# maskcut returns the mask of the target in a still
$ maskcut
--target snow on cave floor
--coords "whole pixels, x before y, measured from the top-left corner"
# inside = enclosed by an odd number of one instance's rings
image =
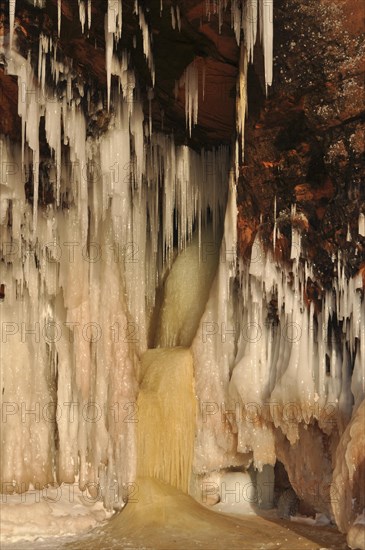
[[[50,549],[60,548],[77,550],[86,549],[102,550],[123,548],[127,549],[186,550],[192,548],[203,550],[220,550],[225,548],[257,550],[276,549],[297,550],[306,549],[347,550],[345,539],[335,528],[305,525],[277,519],[275,510],[244,516],[220,514],[200,505],[194,499],[167,485],[151,479],[139,480],[139,495],[138,502],[129,503],[123,511],[85,533],[91,527],[102,518],[102,509],[100,504],[82,508],[77,504],[58,503],[59,507],[49,507],[47,518],[42,502],[28,505],[29,513],[24,515],[24,507],[16,506],[17,511],[9,512],[10,502],[2,506],[1,533],[2,537],[1,550],[29,550],[41,548]],[[53,530],[58,522],[58,534],[53,536],[40,536],[41,528],[45,535],[53,523]],[[81,532],[72,536],[66,535],[72,530]],[[17,526],[9,527],[12,520],[17,522]],[[33,528],[27,531],[32,521]],[[37,534],[36,525],[40,528]]]

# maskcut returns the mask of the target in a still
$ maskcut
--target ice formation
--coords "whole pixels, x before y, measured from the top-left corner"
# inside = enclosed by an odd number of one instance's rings
[[[220,501],[212,507],[212,509],[222,513],[241,514],[254,514],[254,506],[257,502],[256,488],[250,476],[247,472],[227,472],[222,475],[219,485],[220,493]]]
[[[33,490],[24,494],[2,495],[1,532],[1,549],[8,548],[44,548],[48,550],[59,547],[60,537],[67,535],[77,536],[97,526],[103,521],[112,516],[114,512],[107,512],[103,506],[102,501],[90,496],[86,490],[82,493],[76,483],[72,485],[64,485],[60,487],[49,486],[41,490]],[[22,521],[19,523],[19,508],[22,512]]]
[[[253,61],[254,48],[257,40],[257,32],[259,28],[259,36],[264,59],[264,68],[266,95],[268,92],[268,87],[272,85],[273,71],[273,0],[254,0],[250,1],[236,0],[232,0],[231,5],[231,23],[236,37],[237,43],[241,49],[240,53],[239,76],[237,86],[237,96],[236,123],[237,131],[235,157],[236,173],[236,177],[238,180],[238,167],[244,160],[244,131],[245,119],[247,108],[247,63]],[[221,10],[222,1],[220,0],[219,5],[219,10]],[[240,38],[243,30],[243,40]],[[239,142],[241,142],[241,153],[240,151]]]
[[[121,37],[122,27],[122,1],[116,2],[112,0],[108,0],[107,13],[105,17],[105,43],[106,61],[107,83],[107,92],[108,110],[110,107],[111,81],[114,41],[118,42]]]
[[[98,138],[87,136],[87,120],[79,102],[84,93],[80,84],[75,95],[72,83],[75,77],[67,65],[56,61],[55,46],[49,38],[41,36],[37,74],[29,61],[13,49],[4,49],[8,73],[18,77],[19,96],[18,109],[22,124],[22,141],[19,147],[2,136],[0,141],[2,166],[6,166],[2,179],[1,220],[2,263],[1,281],[5,289],[5,299],[2,305],[3,335],[2,405],[5,416],[1,462],[1,481],[6,492],[25,491],[32,484],[36,489],[54,481],[72,483],[79,474],[80,489],[92,490],[99,483],[107,507],[114,506],[114,488],[119,487],[118,501],[123,502],[122,488],[136,476],[136,437],[133,413],[136,402],[138,355],[145,351],[156,291],[167,268],[172,264],[174,253],[185,249],[195,230],[198,247],[208,220],[216,235],[225,207],[225,190],[229,164],[228,149],[223,147],[198,153],[185,146],[176,146],[170,136],[154,134],[146,145],[142,105],[136,100],[131,102],[128,93],[134,93],[135,79],[132,71],[127,68],[126,55],[119,61],[113,52],[113,43],[121,34],[121,11],[109,11],[106,20],[108,83],[108,104],[112,101],[110,73],[117,74],[121,91],[113,105],[113,117],[107,132]],[[52,158],[43,158],[40,149],[39,129],[42,120],[45,124],[45,135]],[[65,82],[64,95],[56,96],[48,87],[50,72],[56,83]],[[33,198],[25,196],[25,182],[32,186]],[[146,35],[145,22],[139,9],[141,27]]]
[[[196,125],[198,121],[199,86],[199,78],[198,67],[196,61],[193,61],[185,70],[179,84],[180,87],[184,86],[185,92],[185,104],[186,126],[188,129],[191,137],[192,127]]]
[[[85,29],[86,15],[85,4],[84,0],[78,0],[79,10],[79,17],[81,25],[82,31],[83,34]]]
[[[300,263],[300,235],[293,228],[292,241],[292,258],[293,266],[291,274],[276,265],[270,254],[265,252],[258,236],[254,244],[249,270],[241,266],[242,303],[239,309],[243,312],[235,328],[238,335],[236,356],[229,385],[230,410],[239,410],[239,414],[231,415],[238,433],[238,449],[242,452],[253,451],[254,462],[259,469],[265,464],[273,464],[275,460],[273,429],[279,427],[293,445],[298,439],[298,426],[316,420],[325,433],[330,433],[336,422],[340,427],[346,424],[351,416],[353,401],[359,402],[364,398],[363,385],[364,376],[363,341],[364,305],[362,299],[362,281],[360,276],[346,280],[340,261],[338,262],[339,278],[332,292],[328,291],[323,295],[322,311],[315,316],[313,302],[309,305],[304,303],[304,292],[307,279],[311,274],[309,265]],[[351,385],[351,364],[355,365]],[[271,305],[275,303],[275,314],[270,311]]]
[[[365,214],[361,213],[360,213],[359,217],[358,226],[358,231],[359,235],[363,236],[364,238],[365,234]]]
[[[178,5],[174,6],[172,4],[171,9],[171,24],[173,29],[175,30],[177,26],[177,28],[180,33],[181,30],[181,20],[180,9]]]
[[[231,5],[231,24],[236,36],[237,44],[241,44],[241,35],[243,31],[244,42],[248,53],[249,60],[252,61],[254,48],[257,38],[258,30],[265,61],[265,79],[267,87],[272,84],[273,37],[273,0],[232,0]],[[206,14],[210,20],[211,15],[218,15],[219,32],[221,31],[223,20],[223,16],[228,4],[228,0],[206,0]]]
[[[60,36],[61,28],[62,7],[62,3],[61,5],[62,0],[58,0],[57,5],[57,6],[58,26],[57,24],[58,32],[58,36]]]
[[[155,72],[152,51],[151,37],[147,22],[146,23],[145,15],[141,7],[138,7],[138,3],[136,0],[135,6],[135,10],[138,15],[139,19],[139,25],[142,33],[143,43],[143,51],[145,56],[147,60],[150,71],[152,83],[154,86],[155,82]]]
[[[265,78],[266,86],[271,86],[272,82],[273,42],[273,0],[254,0],[250,1],[236,0],[232,0],[231,6],[232,24],[236,37],[237,43],[240,44],[241,40],[241,31],[243,31],[244,41],[248,54],[249,60],[252,61],[254,48],[257,38],[257,31],[259,28],[260,43],[261,43],[264,56]]]
[[[190,346],[196,333],[209,294],[209,290],[216,271],[219,259],[219,247],[221,235],[214,235],[212,230],[206,229],[199,239],[199,235],[195,235],[184,251],[175,260],[164,284],[164,295],[160,310],[155,345],[161,347]]]
[[[238,146],[238,139],[241,139],[241,148],[242,162],[244,159],[244,131],[247,106],[247,51],[244,45],[242,43],[240,54],[240,68],[238,80],[237,106],[236,111],[237,136],[235,161],[236,165],[236,179],[238,179],[238,168],[240,164],[240,158]]]
[[[194,358],[196,393],[198,400],[197,431],[193,469],[195,474],[200,474],[232,465],[235,461],[234,439],[227,423],[222,420],[220,408],[227,400],[230,367],[233,363],[235,352],[235,336],[232,328],[234,324],[233,318],[234,314],[231,298],[235,275],[236,263],[236,246],[237,242],[236,223],[237,214],[236,199],[236,190],[233,173],[231,173],[227,206],[225,218],[223,239],[220,249],[220,259],[217,272],[211,288],[208,300],[192,345],[192,350]]]
[[[364,398],[365,363],[364,356],[364,325],[365,313],[362,278],[360,273],[353,278],[346,279],[340,254],[336,261],[338,277],[334,281],[332,290],[323,291],[321,311],[315,311],[315,303],[306,301],[306,284],[314,278],[311,266],[302,257],[300,231],[292,229],[291,268],[285,269],[276,263],[272,253],[265,250],[258,233],[254,242],[249,265],[239,262],[240,290],[236,296],[232,289],[235,273],[226,261],[220,264],[193,346],[197,395],[199,400],[197,429],[198,435],[195,446],[194,471],[199,475],[207,471],[235,465],[238,453],[242,464],[252,454],[253,463],[259,471],[267,465],[274,465],[277,458],[275,433],[278,428],[292,446],[297,443],[304,428],[316,423],[325,434],[341,433]],[[226,242],[235,227],[236,214],[229,205],[236,204],[228,199],[222,249],[227,250]],[[231,300],[235,295],[236,308]]]
[[[280,267],[257,233],[248,264],[236,258],[237,238],[236,171],[230,170],[229,148],[196,151],[176,144],[172,137],[151,132],[151,117],[148,132],[136,81],[125,52],[118,57],[115,48],[122,35],[122,2],[109,1],[105,20],[107,103],[111,118],[107,131],[99,137],[87,135],[87,116],[82,109],[83,85],[74,94],[76,78],[68,64],[57,61],[56,46],[49,37],[41,36],[37,70],[13,48],[14,2],[9,2],[10,38],[4,50],[8,74],[18,77],[18,109],[22,126],[21,146],[1,136],[1,282],[5,290],[2,312],[2,416],[1,479],[4,492],[21,492],[56,482],[73,483],[78,475],[80,488],[93,494],[100,487],[107,508],[126,500],[122,490],[138,475],[156,476],[188,492],[191,478],[234,466],[255,465],[259,482],[270,474],[277,457],[275,434],[279,431],[293,447],[314,422],[328,435],[337,429],[341,438],[334,477],[346,475],[345,486],[354,479],[345,453],[354,448],[351,430],[358,427],[365,394],[365,313],[361,275],[346,279],[341,254],[333,258],[338,271],[332,290],[323,290],[320,310],[306,296],[307,281],[315,279],[311,265],[304,260],[299,229],[292,228],[290,267]],[[265,1],[244,3],[232,1],[232,22],[239,44],[243,28],[237,107],[237,129],[243,149],[236,141],[236,170],[243,150],[244,119],[247,106],[247,64],[252,58],[258,26],[265,57],[266,85],[272,80],[272,2]],[[189,133],[198,120],[198,74],[193,62],[184,73],[186,118]],[[134,3],[142,35],[144,53],[154,82],[154,69],[151,37],[143,9]],[[161,349],[147,350],[156,304],[161,314],[154,342]],[[91,24],[91,2],[78,2],[81,28]],[[43,121],[51,158],[42,157],[39,128]],[[50,78],[64,85],[64,92],[56,96],[48,86]],[[358,235],[365,235],[364,214],[359,215]],[[347,529],[350,523],[339,509],[335,514]],[[156,289],[165,286],[161,305],[156,302]],[[61,28],[61,0],[58,4],[58,32]],[[280,236],[274,223],[274,249]],[[25,195],[25,183],[33,190],[33,196]],[[213,9],[224,9],[227,2],[218,2]],[[165,419],[168,431],[160,433]],[[350,473],[341,471],[345,461]],[[223,238],[219,227],[224,217]],[[136,431],[138,409],[141,422]],[[119,85],[111,85],[114,74]]]
[[[11,50],[13,42],[14,24],[15,16],[16,0],[9,2],[9,47]]]
[[[273,0],[231,0],[231,24],[235,34],[237,43],[241,48],[237,101],[237,128],[241,141],[243,155],[243,147],[244,123],[247,99],[247,62],[253,62],[254,47],[259,36],[264,59],[264,70],[266,93],[268,92],[268,87],[272,85],[273,73]],[[187,67],[180,81],[180,86],[185,85],[185,104],[186,124],[190,134],[193,126],[197,124],[198,118],[199,86],[199,78],[196,61]],[[206,14],[210,20],[211,15],[218,15],[219,32],[221,31],[223,16],[228,4],[227,0],[220,0],[212,2],[208,0],[206,4]],[[174,6],[171,7],[172,27],[176,28],[176,20],[179,24],[178,11],[174,12]],[[236,153],[236,166],[239,161],[238,153]],[[204,99],[204,90],[202,95]]]
[[[141,477],[152,477],[165,482],[187,493],[189,490],[195,431],[195,400],[193,382],[193,358],[190,350],[185,348],[148,350],[143,356],[141,361],[140,388],[138,398],[138,441],[137,474]]]

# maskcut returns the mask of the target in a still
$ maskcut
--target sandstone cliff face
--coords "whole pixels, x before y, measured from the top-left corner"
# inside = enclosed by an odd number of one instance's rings
[[[364,109],[364,44],[362,36],[364,11],[362,3],[357,1],[340,2],[287,0],[275,3],[275,45],[274,84],[267,100],[263,99],[257,84],[257,71],[251,71],[249,117],[246,129],[246,159],[242,169],[242,181],[239,225],[241,232],[241,247],[243,254],[252,239],[251,232],[257,227],[260,214],[267,225],[262,227],[268,239],[273,227],[273,202],[276,195],[281,238],[276,251],[278,257],[287,257],[288,241],[290,237],[290,204],[297,203],[297,211],[304,215],[295,222],[302,228],[303,246],[308,256],[315,264],[316,274],[324,285],[329,286],[335,273],[331,255],[340,249],[348,266],[348,276],[364,268],[365,239],[357,234],[359,211],[365,207],[364,166]],[[352,239],[347,241],[348,225]]]

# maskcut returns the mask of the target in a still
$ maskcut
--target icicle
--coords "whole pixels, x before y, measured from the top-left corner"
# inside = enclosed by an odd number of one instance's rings
[[[58,36],[60,36],[61,27],[61,23],[62,7],[62,0],[58,0],[58,5],[57,3],[58,11]]]
[[[88,0],[87,8],[88,18],[88,28],[90,31],[91,26],[92,16],[92,0]]]
[[[25,141],[33,151],[33,234],[35,238],[37,224],[38,204],[39,168],[39,125],[40,121],[42,96],[38,88],[35,83],[34,75],[30,63],[30,55],[27,60],[14,52],[8,62],[8,73],[17,76],[20,93],[18,95],[18,113],[22,120],[22,158],[24,158]]]
[[[42,79],[42,69],[43,49],[43,43],[44,35],[40,33],[40,37],[38,47],[38,82],[40,83]]]
[[[233,173],[231,171],[229,185],[229,195],[228,197],[226,213],[224,229],[224,235],[226,259],[228,261],[230,272],[230,277],[234,277],[236,269],[237,247],[237,190],[236,183],[233,177]]]
[[[359,235],[365,237],[365,214],[361,213],[359,214],[358,227],[358,231]]]
[[[176,7],[176,14],[177,26],[180,33],[181,31],[181,22],[180,9],[178,5]]]
[[[48,101],[46,104],[45,121],[46,139],[51,149],[55,152],[56,174],[56,199],[57,207],[60,203],[61,168],[61,104],[54,97],[53,101]]]
[[[247,106],[247,51],[244,45],[241,43],[240,60],[239,81],[238,83],[239,91],[237,99],[237,106],[236,113],[237,123],[236,123],[238,135],[239,135],[241,140],[241,144],[242,162],[244,159],[244,148],[245,144],[244,135],[245,121]]]
[[[236,273],[237,210],[236,199],[236,190],[233,171],[230,176],[229,191],[224,226],[224,235],[220,250],[221,259],[199,327],[191,348],[194,356],[196,394],[199,402],[198,426],[197,430],[199,435],[195,443],[195,471],[200,472],[217,468],[224,468],[229,461],[228,455],[230,455],[232,442],[227,430],[222,431],[221,419],[220,415],[204,418],[204,403],[208,402],[221,403],[226,403],[226,392],[229,380],[229,370],[233,360],[235,335],[232,329],[233,319],[232,302],[230,298],[230,285]],[[229,331],[224,328],[229,327]]]
[[[110,108],[111,84],[112,67],[113,63],[113,55],[114,39],[117,43],[120,40],[122,31],[122,0],[108,0],[108,8],[104,23],[105,39],[107,82],[107,101],[108,111]],[[91,17],[91,3],[90,5],[90,19]]]
[[[273,55],[273,0],[260,0],[260,24],[264,57],[265,76],[266,92],[267,94],[267,88],[272,85],[272,77]]]
[[[153,87],[155,83],[155,72],[153,59],[151,45],[151,40],[149,30],[143,11],[141,7],[138,8],[139,25],[142,32],[143,46],[143,51],[148,63],[148,66],[150,71]]]
[[[346,241],[349,242],[352,240],[351,235],[350,229],[350,225],[348,223],[347,228],[347,230]]]
[[[275,194],[274,203],[274,220],[273,239],[273,252],[275,253],[276,246],[276,242],[277,234],[276,236],[277,230],[277,205],[276,196]]]
[[[152,88],[149,88],[147,94],[147,96],[149,104],[149,135],[152,136],[152,100],[154,96],[154,93]]]
[[[113,51],[113,33],[108,31],[108,27],[109,25],[108,20],[108,16],[106,16],[105,25],[106,59],[107,86],[107,103],[108,111],[110,108],[111,84],[111,70]]]
[[[221,34],[222,27],[223,23],[223,8],[226,9],[227,5],[227,1],[225,0],[218,0],[218,20],[219,34]]]
[[[82,33],[84,33],[85,22],[86,18],[85,4],[84,0],[78,0],[79,10],[79,17],[82,29]]]
[[[273,45],[273,0],[253,0],[243,4],[237,0],[232,0],[231,5],[231,22],[236,38],[237,44],[241,44],[241,29],[243,29],[244,41],[248,54],[248,60],[252,63],[254,47],[256,42],[258,17],[259,15],[260,38],[264,56],[265,80],[266,88],[272,84]]]
[[[117,42],[121,38],[122,26],[122,4],[121,0],[108,0],[107,23],[107,29],[109,33],[114,33],[115,38]]]
[[[240,45],[241,29],[241,18],[242,20],[241,12],[240,8],[238,4],[238,0],[232,0],[231,5],[232,29],[233,27],[236,39],[238,45]]]
[[[191,137],[192,126],[197,124],[198,120],[198,95],[199,87],[198,70],[196,62],[194,61],[186,68],[184,73],[180,81],[180,86],[184,85],[185,89],[185,106],[186,126],[189,130],[189,134]]]
[[[301,237],[299,231],[293,228],[292,229],[292,240],[290,258],[296,260],[296,262],[298,262],[300,258],[301,246]]]
[[[171,24],[174,31],[176,27],[176,25],[175,10],[173,4],[171,7]]]
[[[202,96],[203,102],[205,99],[205,95],[206,77],[206,65],[204,62],[203,66],[202,75]]]
[[[248,54],[248,60],[253,63],[253,55],[254,47],[256,42],[257,28],[258,13],[257,4],[257,0],[253,0],[249,2],[245,2],[243,16],[242,14],[243,21],[242,25],[244,32],[245,41],[246,47]]]
[[[16,0],[10,0],[9,3],[9,48],[11,51],[13,41],[14,25],[16,6]]]

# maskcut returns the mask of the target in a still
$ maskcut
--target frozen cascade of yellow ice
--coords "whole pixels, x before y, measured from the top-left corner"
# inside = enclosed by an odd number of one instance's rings
[[[147,350],[141,359],[141,381],[138,399],[137,475],[144,477],[153,477],[176,487],[187,493],[189,488],[195,431],[195,399],[193,383],[193,360],[190,350],[185,348],[163,349]]]
[[[138,400],[137,475],[144,477],[149,476],[166,482],[187,493],[189,489],[194,446],[196,409],[193,357],[189,347],[195,335],[209,295],[209,291],[218,265],[220,231],[216,236],[211,228],[202,231],[201,241],[197,233],[184,251],[177,256],[165,281],[159,324],[156,340],[157,348],[146,351],[142,356],[139,377],[140,386]]]

